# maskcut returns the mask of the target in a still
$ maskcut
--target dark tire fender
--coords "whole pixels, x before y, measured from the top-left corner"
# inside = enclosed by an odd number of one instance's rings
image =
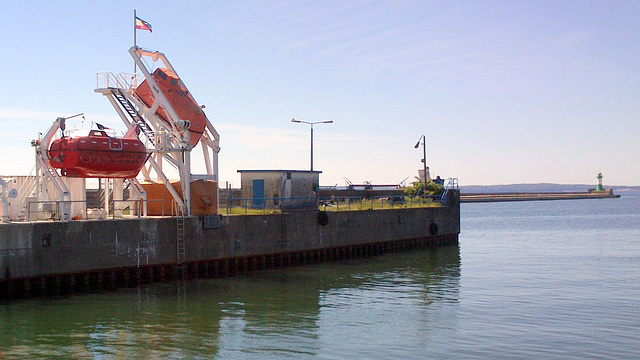
[[[435,223],[431,223],[429,227],[429,233],[432,235],[437,235],[439,229],[437,224]]]
[[[328,215],[326,211],[318,211],[317,216],[317,220],[319,225],[324,226],[328,225],[329,221],[329,219]]]

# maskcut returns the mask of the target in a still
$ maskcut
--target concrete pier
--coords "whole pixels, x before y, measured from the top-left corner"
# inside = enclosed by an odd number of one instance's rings
[[[460,199],[462,203],[489,202],[531,201],[552,200],[568,200],[591,199],[614,198],[619,198],[620,195],[613,194],[612,190],[608,189],[603,191],[595,190],[591,190],[587,192],[557,192],[535,193],[469,193],[460,195]]]
[[[78,292],[99,291],[153,282],[169,281],[177,276],[190,278],[231,276],[238,273],[327,261],[373,256],[391,252],[447,245],[457,245],[460,228],[459,192],[451,191],[448,206],[439,207],[327,212],[319,216],[318,211],[294,211],[278,214],[190,217],[185,219],[185,254],[184,273],[177,272],[177,219],[164,217],[118,220],[102,220],[59,222],[43,222],[0,224],[0,298],[20,298],[37,296],[55,296]]]

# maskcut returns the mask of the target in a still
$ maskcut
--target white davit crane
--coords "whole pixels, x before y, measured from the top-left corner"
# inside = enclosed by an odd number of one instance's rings
[[[219,135],[202,110],[203,106],[197,105],[195,101],[171,64],[163,53],[145,50],[135,46],[128,49],[137,66],[145,80],[138,84],[138,75],[122,73],[115,75],[111,73],[98,73],[98,86],[95,91],[106,95],[129,130],[137,125],[150,144],[152,154],[141,171],[146,181],[151,179],[152,170],[162,182],[184,215],[190,215],[191,207],[191,180],[212,180],[218,182],[218,171]],[[206,174],[198,175],[191,173],[191,151],[198,143],[202,148]],[[176,168],[180,177],[181,195],[172,185],[163,168],[163,160]],[[155,63],[159,61],[161,65],[155,71],[151,71],[143,60],[145,58]],[[175,90],[167,90],[167,86],[174,86]],[[189,104],[179,103],[185,99]]]

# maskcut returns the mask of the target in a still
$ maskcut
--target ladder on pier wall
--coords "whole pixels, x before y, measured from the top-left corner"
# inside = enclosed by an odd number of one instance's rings
[[[177,270],[181,275],[185,269],[185,262],[186,258],[185,249],[186,232],[185,225],[185,218],[182,214],[177,217],[177,235],[176,240],[177,260],[176,265],[177,263]]]
[[[176,231],[177,229],[176,238],[176,268],[178,277],[184,278],[186,267],[186,253],[185,249],[186,235],[186,218],[184,210],[179,206],[175,206],[176,212]]]

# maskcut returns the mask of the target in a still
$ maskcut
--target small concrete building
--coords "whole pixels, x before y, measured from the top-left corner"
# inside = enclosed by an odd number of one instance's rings
[[[319,175],[322,171],[280,170],[237,170],[241,175],[241,197],[244,199],[251,199],[250,205],[256,207],[271,206],[294,207],[306,207],[315,205],[316,198],[319,185]]]

